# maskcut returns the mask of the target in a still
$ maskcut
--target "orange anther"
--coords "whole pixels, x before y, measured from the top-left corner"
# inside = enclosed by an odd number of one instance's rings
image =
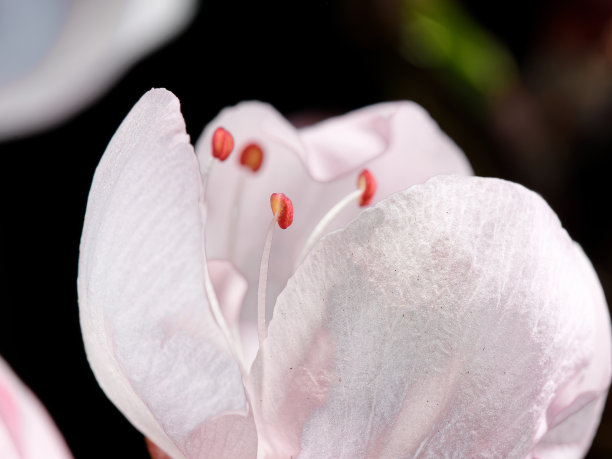
[[[221,161],[225,161],[233,149],[234,145],[234,140],[232,136],[228,131],[221,127],[218,127],[215,131],[212,138],[212,155]]]
[[[277,220],[278,224],[281,229],[285,229],[292,224],[293,218],[293,206],[291,200],[286,196],[282,193],[273,193],[270,198],[270,202],[273,213]]]
[[[360,200],[360,206],[365,206],[370,204],[377,187],[377,183],[372,173],[368,170],[364,169],[359,176],[357,184],[359,189],[363,191]]]
[[[261,166],[263,159],[263,152],[262,148],[258,145],[254,143],[250,143],[243,149],[240,158],[240,164],[249,168],[254,172],[257,172]]]

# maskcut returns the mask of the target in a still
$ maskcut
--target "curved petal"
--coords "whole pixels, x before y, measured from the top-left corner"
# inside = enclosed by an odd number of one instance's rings
[[[573,421],[586,422],[570,437],[584,452],[594,432],[610,380],[610,320],[599,283],[588,260],[561,227],[556,216],[539,196],[518,185],[495,179],[443,176],[395,195],[366,211],[344,230],[327,236],[312,251],[279,296],[267,338],[254,364],[249,383],[257,403],[254,407],[256,420],[267,428],[260,432],[260,448],[282,458],[299,453],[301,457],[441,457],[449,452],[461,457],[524,457],[567,432]]]
[[[374,162],[371,167],[379,170],[383,189],[379,199],[393,192],[398,191],[397,187],[405,184],[407,174],[413,183],[419,183],[434,175],[453,173],[471,175],[472,171],[468,161],[452,140],[442,133],[436,123],[429,116],[422,107],[412,102],[403,101],[377,104],[350,113],[343,116],[329,119],[315,125],[301,129],[299,134],[303,145],[302,156],[312,177],[321,181],[329,181],[351,172],[383,154],[386,156],[383,161]]]
[[[575,248],[581,255],[577,257],[576,263],[580,265],[578,269],[584,276],[582,283],[590,288],[592,304],[597,305],[594,315],[597,326],[593,331],[592,339],[595,351],[583,370],[579,372],[556,394],[547,411],[547,432],[539,441],[533,451],[535,457],[582,457],[587,453],[597,429],[606,400],[605,394],[601,396],[601,388],[609,385],[610,375],[610,363],[612,359],[610,344],[610,320],[604,294],[591,265],[579,246]]]
[[[95,375],[107,395],[136,427],[172,457],[180,457],[190,451],[191,442],[207,429],[206,422],[225,414],[242,413],[245,417],[248,408],[240,371],[211,313],[204,288],[205,261],[203,242],[204,226],[201,197],[201,180],[195,155],[186,132],[178,101],[169,91],[158,89],[146,93],[128,115],[112,139],[96,171],[88,202],[80,251],[78,287],[81,324],[87,355]]]
[[[357,177],[363,167],[370,169],[377,177],[378,187],[374,202],[416,183],[421,183],[434,175],[446,173],[471,174],[471,169],[463,154],[420,106],[410,102],[398,102],[375,105],[298,131],[269,105],[258,102],[245,102],[224,110],[207,126],[195,147],[202,166],[206,164],[210,155],[212,134],[217,127],[223,126],[233,134],[236,146],[234,154],[224,163],[215,165],[210,178],[208,195],[209,221],[207,228],[207,249],[213,258],[230,258],[249,281],[245,307],[246,317],[254,318],[259,264],[265,233],[270,219],[269,200],[271,193],[282,192],[292,199],[295,211],[294,225],[284,231],[277,231],[271,256],[268,287],[270,298],[275,298],[284,286],[310,233],[327,211],[343,197],[356,189]],[[239,166],[238,153],[251,142],[259,143],[265,154],[261,169],[255,175]],[[356,203],[340,214],[328,228],[328,232],[341,228],[358,215],[361,209]],[[242,205],[236,210],[235,195],[243,180]],[[239,218],[231,224],[231,214],[238,211]]]
[[[230,328],[237,324],[243,301],[247,288],[247,281],[236,269],[231,262],[224,260],[209,260],[208,263],[209,274],[224,317],[227,323]]]
[[[187,453],[187,457],[202,459],[244,459],[255,458],[257,454],[257,435],[252,413],[247,417],[232,415],[224,416],[208,421],[204,428],[200,429],[189,439]],[[156,445],[147,439],[147,448],[152,459],[173,459]]]
[[[51,459],[66,459],[72,457],[59,433],[43,407],[33,394],[23,384],[14,374],[5,362],[0,358],[0,457],[5,458],[34,459],[43,457]]]
[[[40,10],[40,5],[32,6],[30,0],[9,1],[11,8],[3,12],[3,19],[9,22],[18,21],[13,34],[1,50],[8,57],[2,61],[9,68],[7,78],[13,78],[0,86],[0,137],[20,136],[32,131],[48,127],[65,119],[100,95],[136,60],[173,36],[189,21],[195,11],[196,0],[113,0],[101,2],[96,0],[63,1],[56,0],[51,8]],[[21,56],[29,50],[22,51],[23,43],[46,41],[28,51],[32,56],[24,62]],[[40,39],[36,39],[39,28],[46,32]]]
[[[242,352],[241,359],[245,368],[249,368],[255,358],[258,348],[258,343],[257,328],[255,324],[249,321],[240,321],[240,315],[248,285],[246,279],[239,273],[231,262],[224,260],[209,260],[208,265],[211,280],[223,315],[229,328],[237,337],[237,344],[240,344]]]

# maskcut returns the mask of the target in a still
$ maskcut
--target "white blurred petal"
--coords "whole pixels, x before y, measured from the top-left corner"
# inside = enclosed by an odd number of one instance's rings
[[[11,27],[3,34],[7,39],[0,48],[0,54],[3,58],[0,91],[0,138],[20,136],[59,123],[97,98],[124,73],[135,61],[174,36],[188,23],[195,11],[197,0],[53,0],[50,6],[46,0],[43,7],[35,0],[3,0],[0,24],[11,23]]]

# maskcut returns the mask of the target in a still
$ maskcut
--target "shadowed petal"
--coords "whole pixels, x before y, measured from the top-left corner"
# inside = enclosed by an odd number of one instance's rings
[[[368,168],[383,179],[378,200],[406,186],[406,182],[419,183],[434,175],[453,173],[471,175],[472,171],[468,161],[452,140],[442,133],[434,120],[430,118],[424,109],[415,103],[402,101],[377,104],[301,129],[299,135],[304,147],[302,151],[303,158],[311,175],[317,180],[328,181],[342,176],[377,158]]]
[[[13,373],[6,363],[0,358],[0,457],[7,459],[13,458],[28,459],[46,458],[51,459],[67,459],[72,457],[52,421],[40,403],[36,398]]]
[[[222,312],[227,323],[230,328],[237,323],[240,313],[244,297],[247,287],[246,279],[239,273],[231,263],[225,260],[209,260],[208,265],[210,277],[221,308]]]
[[[88,358],[98,381],[108,396],[134,425],[163,450],[175,457],[189,454],[192,442],[208,429],[205,422],[229,413],[246,415],[248,409],[240,371],[210,310],[204,288],[204,223],[201,198],[201,180],[195,155],[187,135],[177,99],[169,91],[157,89],[146,93],[128,115],[111,141],[97,169],[89,197],[81,245],[78,286],[81,324]]]
[[[81,0],[77,1],[55,0],[44,8],[30,0],[16,0],[8,3],[3,15],[7,26],[0,52],[4,68],[0,77],[0,137],[21,136],[33,131],[49,127],[65,119],[100,95],[137,59],[169,39],[185,26],[195,11],[195,0]]]
[[[344,230],[329,235],[316,246],[278,297],[268,336],[254,363],[250,381],[257,404],[254,408],[257,421],[267,427],[260,434],[260,449],[284,457],[300,453],[300,457],[442,457],[450,451],[461,457],[517,457],[571,445],[577,454],[584,454],[593,436],[610,380],[610,320],[599,282],[585,255],[561,227],[556,216],[539,196],[516,184],[494,179],[444,176],[397,194],[363,213]]]
[[[292,199],[295,211],[295,223],[287,230],[277,232],[270,260],[269,285],[269,298],[274,298],[284,286],[310,233],[326,212],[344,196],[355,190],[358,175],[365,166],[375,174],[379,187],[373,202],[439,174],[471,174],[471,169],[463,154],[420,106],[410,102],[385,103],[365,108],[321,123],[312,127],[296,130],[271,106],[258,102],[246,102],[224,110],[207,127],[195,147],[202,164],[206,164],[210,155],[212,133],[221,125],[233,134],[235,141],[235,152],[225,163],[214,166],[209,182],[208,203],[207,249],[214,258],[230,258],[249,281],[245,307],[246,317],[254,317],[260,256],[267,226],[270,219],[269,198],[273,192],[282,192]],[[238,165],[240,149],[252,142],[258,143],[264,150],[263,164],[258,173],[253,174]],[[340,214],[328,228],[328,232],[341,228],[358,215],[362,209],[356,204]],[[230,216],[234,210],[234,195],[242,176],[246,177],[235,231],[230,231]],[[231,234],[244,235],[233,241],[228,239]]]
[[[187,456],[200,459],[216,459],[220,458],[227,459],[242,459],[255,458],[257,454],[257,434],[252,414],[251,412],[248,417],[233,415],[223,416],[206,422],[204,426],[196,431],[187,444]],[[147,447],[152,459],[173,459],[167,454],[148,439],[146,439]]]

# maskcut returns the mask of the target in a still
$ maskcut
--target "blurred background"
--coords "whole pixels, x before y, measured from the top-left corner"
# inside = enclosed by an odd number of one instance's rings
[[[32,112],[18,113],[21,102],[4,103],[16,93],[10,86],[37,68],[36,60],[46,55],[45,47],[59,38],[74,1],[57,1],[62,10],[34,8],[13,20],[8,15],[12,1],[2,0],[0,4],[0,125],[0,228],[0,353],[47,407],[76,457],[147,457],[142,436],[125,420],[99,389],[85,358],[78,319],[76,288],[78,249],[88,192],[96,165],[120,122],[140,96],[151,87],[166,87],[179,97],[190,135],[194,142],[207,122],[223,107],[249,98],[270,102],[288,117],[324,117],[385,100],[412,99],[424,106],[469,158],[477,175],[499,177],[519,182],[543,195],[574,239],[581,244],[596,268],[608,299],[612,298],[612,224],[607,177],[612,170],[612,1],[592,0],[486,2],[443,0],[216,1],[196,1],[163,41],[124,56],[122,51],[140,44],[134,35],[96,55],[113,31],[111,17],[90,51],[85,41],[79,51],[87,59],[64,64],[65,76],[51,72],[39,81],[61,80],[70,91],[48,99],[51,108],[32,105]],[[612,457],[612,407],[608,406],[589,457]],[[135,10],[148,7],[147,2],[111,1],[119,15],[124,4]],[[41,24],[51,22],[57,29],[31,25],[34,18]],[[34,56],[32,62],[13,63],[25,55]],[[24,98],[37,92],[25,86]],[[90,25],[76,24],[87,33]]]

